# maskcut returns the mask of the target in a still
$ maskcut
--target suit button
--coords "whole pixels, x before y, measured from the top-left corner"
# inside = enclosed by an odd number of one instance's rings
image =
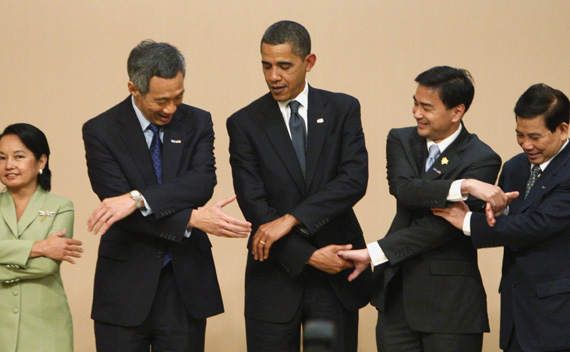
[[[18,308],[14,308],[13,311],[14,314],[18,314],[19,311]]]
[[[13,294],[14,296],[18,296],[18,291],[17,290],[13,290]]]
[[[513,282],[511,286],[514,288],[516,288],[518,284],[517,282]]]

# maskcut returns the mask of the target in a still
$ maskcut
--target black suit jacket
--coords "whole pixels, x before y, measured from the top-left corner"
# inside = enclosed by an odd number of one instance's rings
[[[387,144],[387,169],[390,192],[397,200],[397,212],[386,237],[377,241],[390,261],[375,268],[375,291],[372,303],[380,310],[384,310],[385,296],[391,280],[399,269],[402,273],[403,296],[407,322],[413,330],[437,333],[477,333],[489,331],[485,293],[477,263],[477,254],[469,238],[442,218],[432,215],[431,207],[446,207],[446,200],[452,181],[460,179],[473,178],[494,184],[501,164],[500,157],[464,127],[457,138],[435,161],[431,169],[424,173],[425,161],[428,155],[425,138],[418,135],[416,127],[394,129],[389,132]],[[485,203],[470,196],[466,201],[472,210],[480,211]]]
[[[368,162],[360,116],[360,105],[356,99],[347,95],[310,88],[308,98],[308,124],[306,174],[304,179],[290,138],[277,103],[269,93],[233,115],[226,121],[229,135],[233,181],[240,207],[246,219],[252,223],[252,234],[263,224],[271,221],[287,213],[294,215],[309,230],[309,236],[295,230],[278,241],[272,246],[268,260],[263,262],[255,261],[249,252],[246,273],[246,294],[245,311],[246,317],[273,322],[287,322],[298,309],[301,300],[303,287],[303,271],[309,258],[316,249],[332,244],[353,244],[354,248],[364,248],[365,244],[361,229],[352,207],[365,194],[368,177]],[[371,273],[369,268],[352,284],[346,280],[352,269],[328,276],[334,290],[347,309],[356,310],[368,303],[369,299],[368,285]],[[251,237],[247,247],[252,248]]]
[[[498,183],[504,191],[520,191],[520,196],[511,202],[507,216],[497,217],[495,226],[490,228],[481,214],[473,214],[471,221],[472,241],[477,248],[486,247],[505,246],[500,290],[501,294],[501,323],[500,346],[506,349],[514,323],[520,345],[526,352],[570,350],[570,147],[566,146],[551,162],[532,188],[526,200],[524,198],[525,187],[530,175],[530,162],[524,153],[517,155],[505,164]]]
[[[129,96],[121,103],[84,124],[83,131],[88,171],[93,191],[102,199],[120,195],[136,189],[140,191],[155,214],[145,218],[138,210],[129,216],[113,225],[101,239],[95,276],[92,318],[97,321],[124,326],[135,326],[143,322],[151,307],[159,280],[165,249],[168,248],[177,282],[189,313],[196,318],[202,319],[222,312],[223,308],[212,256],[210,242],[206,234],[198,229],[193,229],[189,239],[185,239],[184,235],[192,209],[202,206],[210,199],[216,182],[213,149],[213,131],[211,117],[208,112],[186,105],[180,105],[171,122],[164,127],[163,154],[163,184],[157,183],[149,150]]]

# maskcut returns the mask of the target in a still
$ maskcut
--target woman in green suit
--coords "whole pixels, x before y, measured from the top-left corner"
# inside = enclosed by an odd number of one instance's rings
[[[45,135],[37,128],[28,124],[15,124],[7,127],[0,137],[0,181],[7,189],[0,193],[0,352],[27,352],[31,351],[62,352],[73,351],[73,338],[71,317],[59,270],[62,259],[73,264],[83,251],[80,241],[72,239],[74,213],[71,201],[48,193],[50,189],[49,148]]]

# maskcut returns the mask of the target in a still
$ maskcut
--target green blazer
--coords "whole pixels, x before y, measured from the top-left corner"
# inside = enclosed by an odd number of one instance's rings
[[[50,194],[38,187],[21,218],[17,222],[14,200],[8,192],[0,193],[0,339],[0,352],[32,352],[62,352],[73,351],[73,337],[71,316],[59,270],[60,262],[46,257],[28,258],[35,241],[43,240],[51,234],[66,228],[66,237],[72,237],[74,216],[72,201]]]

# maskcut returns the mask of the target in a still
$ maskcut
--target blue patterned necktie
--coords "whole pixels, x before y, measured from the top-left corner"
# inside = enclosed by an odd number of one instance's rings
[[[153,164],[153,165],[157,180],[157,183],[162,184],[162,143],[160,138],[159,131],[160,127],[153,124],[150,124],[147,128],[153,132],[153,137],[149,148]]]
[[[425,171],[426,172],[430,169],[434,162],[436,160],[440,153],[439,146],[438,148],[437,144],[434,144],[430,146],[429,151],[429,155],[427,159],[426,158]]]
[[[524,199],[526,199],[531,189],[534,185],[536,181],[539,177],[542,171],[539,165],[534,165],[531,170],[531,174],[527,183],[525,193]]]
[[[306,136],[306,129],[304,119],[299,115],[298,111],[300,104],[298,101],[294,100],[289,102],[289,106],[291,111],[291,115],[289,121],[289,126],[291,134],[292,143],[296,153],[303,175],[305,177],[306,156],[305,152]]]
[[[160,127],[153,124],[150,124],[147,128],[153,132],[153,137],[149,148],[158,185],[162,183],[162,143],[159,132]],[[167,246],[165,252],[163,259],[163,267],[167,265],[171,260]]]

